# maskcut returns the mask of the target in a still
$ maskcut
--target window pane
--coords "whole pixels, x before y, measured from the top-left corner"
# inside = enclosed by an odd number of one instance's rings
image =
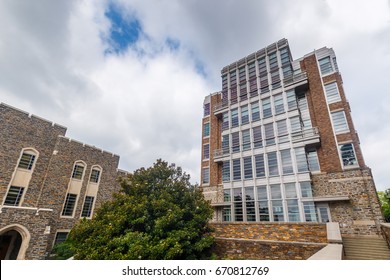
[[[335,82],[328,84],[323,87],[325,87],[326,97],[329,104],[332,103],[336,102],[341,101],[341,98],[338,90],[337,83]]]
[[[275,144],[275,139],[273,123],[269,123],[264,125],[265,133],[265,139],[266,145],[271,145]]]
[[[344,144],[339,146],[342,159],[343,163],[344,166],[357,165],[357,161],[353,147],[352,143],[347,143],[349,144]]]
[[[262,154],[258,155],[255,156],[256,173],[256,177],[264,177],[265,175],[264,159],[264,155]]]
[[[326,57],[324,58],[319,60],[319,64],[321,73],[323,75],[332,72],[333,70],[330,59],[330,57]]]
[[[267,153],[268,162],[268,166],[269,176],[272,176],[279,175],[278,166],[277,157],[276,152],[269,152],[271,153]]]
[[[23,153],[18,165],[18,169],[19,168],[30,170],[32,169],[35,159],[35,155],[26,153]]]
[[[272,111],[271,107],[270,98],[267,98],[262,100],[263,117],[263,118],[267,118],[271,116],[272,116]]]
[[[286,120],[276,121],[277,127],[278,139],[278,143],[284,143],[289,141],[289,137],[288,133]]]
[[[257,192],[258,200],[266,200],[268,199],[267,192],[267,187],[265,186],[260,186],[258,187],[257,188]]]
[[[91,217],[92,210],[94,198],[93,196],[86,196],[83,207],[81,217]]]
[[[237,127],[239,125],[238,116],[238,109],[233,109],[235,110],[231,110],[231,126],[233,127]]]
[[[233,153],[241,151],[240,150],[239,136],[239,132],[235,132],[231,134],[232,140],[232,151]]]
[[[203,159],[209,159],[210,155],[210,148],[209,144],[207,144],[203,146]]]
[[[296,97],[295,90],[289,90],[291,91],[287,91],[286,94],[287,96],[288,110],[292,110],[297,109],[297,102]]]
[[[210,175],[209,168],[203,168],[202,171],[203,175],[202,173],[202,183],[204,184],[208,184],[210,179]]]
[[[224,112],[222,116],[223,120],[222,126],[222,130],[226,130],[229,129],[229,117],[228,112]]]
[[[240,180],[241,178],[241,172],[240,159],[235,159],[231,162],[233,162],[233,180]]]
[[[290,199],[292,200],[287,200],[287,206],[288,218],[290,222],[296,222],[300,221],[299,209],[298,204],[298,200],[294,199]]]
[[[204,116],[206,116],[210,115],[210,103],[206,103],[208,104],[204,104]]]
[[[315,150],[311,150],[313,151],[308,151],[307,156],[308,163],[309,165],[309,169],[311,172],[316,171],[320,171],[320,168],[318,158],[317,151]]]
[[[271,199],[280,199],[282,198],[280,184],[272,184],[271,186],[270,184],[271,195]]]
[[[231,193],[230,189],[225,189],[224,192],[224,202],[231,202]]]
[[[304,211],[305,215],[305,221],[308,222],[316,222],[317,220],[315,208],[314,202],[303,202]]]
[[[234,190],[233,188],[234,204],[234,220],[237,221],[243,221],[243,214],[242,195],[242,189],[240,188],[235,188]]]
[[[230,153],[229,135],[229,134],[226,135],[223,135],[222,138],[222,146],[223,154],[227,154]]]
[[[243,157],[244,165],[244,178],[247,179],[251,179],[253,178],[252,163],[252,158],[250,157],[245,157],[244,159]]]
[[[283,205],[282,200],[275,200],[271,201],[272,204],[273,218],[275,222],[278,221],[284,221]]]
[[[5,201],[4,200],[4,205],[15,206],[19,206],[24,190],[24,188],[22,187],[11,186],[8,191]]]
[[[54,245],[55,243],[55,245],[61,243],[65,241],[68,235],[68,232],[57,232],[55,239]]]
[[[338,112],[333,112],[331,113],[333,125],[334,130],[336,134],[342,132],[344,132],[349,131],[349,130],[344,112],[345,111],[336,111]]]
[[[205,123],[203,129],[203,136],[206,137],[210,135],[210,123]]]
[[[295,183],[287,183],[284,185],[285,189],[285,195],[287,199],[292,198],[297,198],[296,188],[295,187]]]
[[[223,211],[223,221],[226,222],[231,221],[231,207],[229,206],[224,206]]]
[[[274,96],[274,100],[275,114],[285,113],[284,112],[284,105],[283,98],[282,94],[279,94]]]
[[[258,127],[253,127],[253,134],[254,148],[261,148],[263,147],[262,134],[261,130],[261,126],[256,126]]]
[[[306,150],[302,147],[303,148],[297,148],[295,149],[295,153],[297,165],[298,172],[304,172],[308,171],[308,166],[305,151]]]
[[[77,165],[77,163],[74,167],[72,175],[72,178],[77,179],[82,179],[84,168],[85,167],[81,165]]]
[[[301,194],[303,198],[308,198],[312,197],[312,190],[311,183],[309,182],[300,182],[300,184]]]
[[[242,133],[242,150],[245,151],[250,149],[251,147],[250,131],[249,129],[247,130],[243,130]]]
[[[98,183],[100,175],[100,170],[96,169],[92,169],[90,178],[90,182],[97,183]]]
[[[241,109],[241,124],[243,125],[249,123],[249,117],[248,106],[242,106]]]
[[[230,161],[224,161],[222,164],[222,176],[223,182],[229,182],[230,180]]]
[[[64,206],[62,213],[63,216],[72,216],[73,214],[74,207],[76,202],[77,195],[76,194],[72,194],[68,193],[66,197],[65,203]]]
[[[251,104],[252,121],[256,121],[260,120],[260,118],[259,103],[257,102]]]
[[[268,201],[266,200],[261,200],[263,201],[259,201],[258,204],[259,215],[260,221],[269,221],[269,210]]]
[[[256,221],[256,217],[255,204],[254,199],[255,201],[254,192],[254,188],[252,187],[246,187],[245,190],[246,211],[246,217],[247,221]]]
[[[284,175],[293,173],[292,159],[291,156],[290,149],[286,149],[288,150],[281,150],[282,169]]]

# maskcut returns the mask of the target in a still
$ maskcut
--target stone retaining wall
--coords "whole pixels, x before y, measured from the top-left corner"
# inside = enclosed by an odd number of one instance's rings
[[[382,223],[381,226],[382,232],[389,246],[390,249],[390,223]]]

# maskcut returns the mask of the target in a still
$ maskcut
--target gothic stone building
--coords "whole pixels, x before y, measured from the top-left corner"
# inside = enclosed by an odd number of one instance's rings
[[[334,51],[325,47],[307,54],[301,58],[293,60],[287,39],[283,39],[224,67],[221,72],[222,80],[222,90],[207,96],[204,101],[204,116],[202,122],[202,137],[201,184],[205,197],[210,200],[215,210],[214,221],[223,222],[336,222],[340,224],[341,235],[376,235],[380,230],[380,224],[383,220],[374,183],[370,169],[365,165],[357,133],[352,120],[349,103],[346,98]]]
[[[99,206],[102,202],[110,199],[113,193],[119,190],[117,178],[125,173],[117,169],[119,160],[119,156],[65,137],[66,128],[9,106],[0,102],[0,255],[1,259],[45,259],[55,243],[63,241],[75,223],[82,218],[91,218],[95,208]]]

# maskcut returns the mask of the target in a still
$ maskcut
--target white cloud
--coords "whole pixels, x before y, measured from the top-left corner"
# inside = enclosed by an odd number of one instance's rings
[[[141,166],[149,166],[158,157],[179,164],[199,182],[202,104],[204,96],[220,88],[220,71],[222,67],[284,37],[289,40],[294,59],[324,45],[335,48],[347,96],[350,101],[356,128],[359,132],[366,162],[373,170],[378,189],[388,188],[389,153],[386,144],[389,139],[390,123],[386,120],[390,114],[390,103],[387,91],[390,85],[387,75],[390,71],[390,10],[388,1],[313,1],[309,0],[287,1],[235,1],[231,0],[201,1],[190,0],[132,1],[118,0],[122,12],[139,20],[143,31],[138,42],[127,51],[119,55],[104,56],[108,42],[101,39],[108,37],[111,23],[103,14],[111,1],[55,1],[43,0],[31,2],[5,0],[0,3],[0,80],[0,101],[20,108],[67,126],[69,136],[121,155],[121,168],[133,170]],[[166,44],[167,37],[176,40],[180,47],[172,50]],[[207,76],[197,72],[197,66],[202,65]]]

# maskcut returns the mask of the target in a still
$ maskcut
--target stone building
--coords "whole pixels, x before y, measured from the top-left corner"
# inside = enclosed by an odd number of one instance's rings
[[[66,128],[4,104],[0,102],[0,253],[1,259],[45,259],[55,243],[63,241],[75,223],[82,218],[91,218],[95,210],[102,202],[111,199],[113,192],[119,191],[118,177],[126,173],[118,170],[119,156],[65,137]]]
[[[351,116],[349,103],[346,98],[334,51],[330,48],[324,47],[307,54],[301,58],[293,60],[287,39],[283,39],[224,67],[221,72],[222,80],[222,89],[205,97],[202,131],[201,187],[206,198],[210,200],[215,210],[214,222],[262,222],[266,223],[297,222],[338,222],[342,236],[355,235],[378,235],[383,218],[370,168],[365,165],[357,134]]]

